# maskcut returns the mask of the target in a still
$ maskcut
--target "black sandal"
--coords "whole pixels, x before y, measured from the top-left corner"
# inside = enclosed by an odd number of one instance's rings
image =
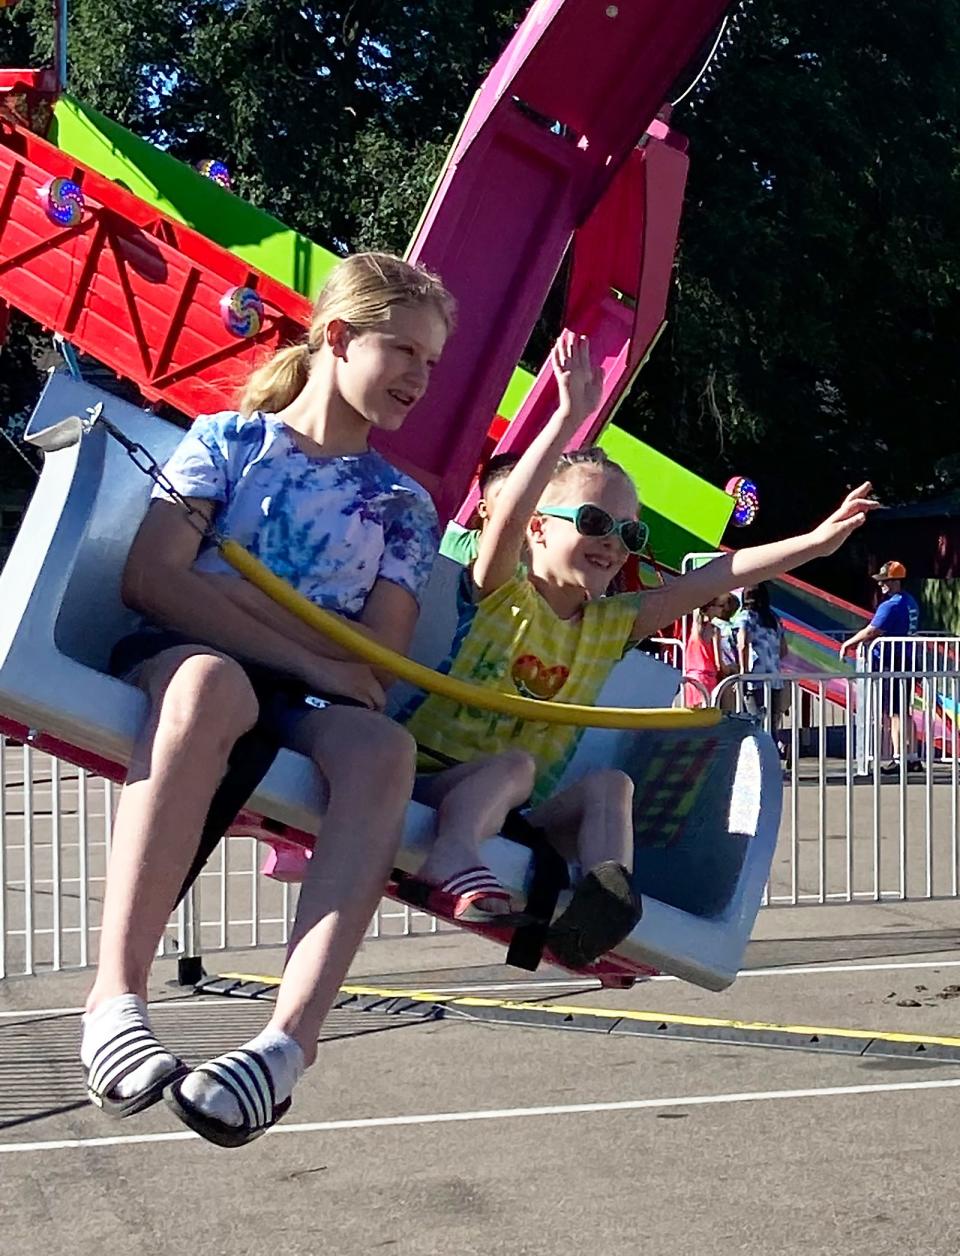
[[[291,1098],[276,1103],[273,1081],[265,1060],[258,1053],[242,1049],[227,1054],[198,1067],[193,1071],[209,1077],[225,1088],[235,1099],[243,1116],[243,1123],[239,1125],[228,1124],[201,1111],[182,1092],[182,1077],[164,1090],[164,1100],[184,1124],[208,1141],[222,1147],[231,1148],[243,1146],[266,1133],[291,1107]]]
[[[154,1056],[171,1054],[162,1047],[149,1029],[141,1025],[135,1025],[120,1031],[98,1048],[85,1072],[86,1089],[89,1100],[108,1115],[117,1119],[123,1119],[145,1110],[160,1100],[166,1088],[189,1073],[189,1066],[175,1057],[173,1067],[140,1093],[124,1098],[115,1098],[111,1094],[124,1079]]]
[[[605,861],[592,868],[576,886],[568,904],[547,930],[546,945],[560,965],[574,969],[584,968],[614,948],[628,936],[642,917],[642,903],[632,888],[626,867],[614,861]]]

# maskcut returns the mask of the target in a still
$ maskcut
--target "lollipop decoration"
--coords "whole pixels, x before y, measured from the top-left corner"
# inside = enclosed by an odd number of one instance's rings
[[[261,328],[264,316],[264,305],[262,299],[254,289],[247,287],[235,287],[227,290],[220,302],[220,312],[225,327],[231,334],[240,338],[249,338],[257,335]]]
[[[197,169],[201,174],[222,187],[229,190],[232,185],[230,173],[226,164],[219,160],[207,158],[197,162]]]
[[[735,498],[735,505],[731,521],[735,527],[745,527],[750,525],[756,517],[759,507],[759,496],[756,484],[748,478],[742,477],[733,477],[727,483],[725,492]]]
[[[80,223],[85,207],[85,200],[82,190],[78,184],[72,180],[64,177],[54,177],[40,189],[38,195],[46,213],[52,222],[63,227],[72,227]]]

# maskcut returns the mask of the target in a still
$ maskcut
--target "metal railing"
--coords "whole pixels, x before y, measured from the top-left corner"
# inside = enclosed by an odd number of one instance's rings
[[[960,671],[952,666],[915,673],[862,671],[833,676],[733,676],[700,697],[744,712],[749,707],[783,746],[785,796],[777,851],[766,895],[767,906],[960,897],[960,747],[955,713],[960,701]],[[111,839],[111,822],[117,786],[0,736],[0,977],[90,966],[96,960],[103,890]],[[297,889],[259,874],[264,849],[251,838],[236,837],[222,843],[198,881],[196,894],[171,918],[160,953],[176,955],[285,945],[292,924]],[[862,741],[880,747],[889,720],[882,699],[895,684],[914,697],[921,770],[911,771],[904,721],[900,721],[900,764],[893,768],[872,752],[863,770]],[[369,938],[408,936],[437,932],[435,918],[385,900],[370,925]],[[779,683],[784,714],[778,719],[773,690]]]
[[[960,666],[960,637],[943,634],[926,634],[903,637],[883,637],[858,646],[856,666],[858,672],[883,675],[885,680],[869,682],[861,688],[857,709],[858,771],[865,773],[876,758],[899,759],[902,753],[909,760],[919,759],[918,744],[925,747],[925,756],[943,760],[949,756],[952,747],[951,726],[956,722],[957,706],[948,693],[939,691],[931,678],[938,675],[956,675]],[[900,719],[902,711],[908,718]]]
[[[103,891],[111,841],[112,817],[119,786],[0,735],[0,977],[86,967],[96,962]],[[172,916],[158,952],[162,955],[196,954],[286,944],[295,912],[297,887],[259,874],[265,848],[251,838],[237,837],[222,842],[198,880],[196,892]],[[436,918],[385,899],[370,923],[369,939],[436,933]]]
[[[870,711],[869,736],[879,746],[883,730],[883,708],[878,693],[893,684],[921,695],[938,694],[955,708],[960,694],[960,676],[955,669],[920,674],[863,672],[832,676],[739,675],[725,679],[712,693],[715,705],[732,689],[740,712],[750,707],[782,748],[785,794],[779,841],[764,904],[771,906],[916,899],[957,898],[960,894],[960,785],[957,723],[951,720],[936,739],[932,702],[924,708],[924,729],[918,752],[919,770],[912,770],[906,752],[905,721],[900,726],[902,757],[896,765],[883,763],[874,755],[866,772],[859,769],[859,711]]]

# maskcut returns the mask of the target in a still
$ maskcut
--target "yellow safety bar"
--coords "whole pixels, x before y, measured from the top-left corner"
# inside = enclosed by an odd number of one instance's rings
[[[341,618],[316,606],[234,541],[226,539],[219,541],[219,549],[225,561],[275,602],[295,615],[305,623],[370,664],[388,670],[397,677],[426,691],[469,706],[532,721],[575,726],[633,730],[642,729],[684,729],[713,727],[721,721],[721,712],[716,708],[680,709],[605,708],[536,700],[502,693],[454,678],[417,663],[367,637]]]

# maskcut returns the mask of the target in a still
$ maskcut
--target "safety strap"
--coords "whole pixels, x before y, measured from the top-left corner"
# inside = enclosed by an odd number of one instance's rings
[[[222,838],[240,811],[258,787],[273,763],[279,748],[275,738],[257,724],[237,740],[229,756],[227,769],[211,801],[194,859],[178,894],[177,904],[184,898]]]
[[[547,839],[543,831],[530,824],[520,813],[512,811],[501,829],[504,836],[529,848],[533,858],[533,871],[527,893],[526,913],[536,918],[536,922],[516,929],[507,952],[506,963],[530,971],[536,971],[542,958],[550,923],[555,913],[560,892],[569,886],[568,864]]]

